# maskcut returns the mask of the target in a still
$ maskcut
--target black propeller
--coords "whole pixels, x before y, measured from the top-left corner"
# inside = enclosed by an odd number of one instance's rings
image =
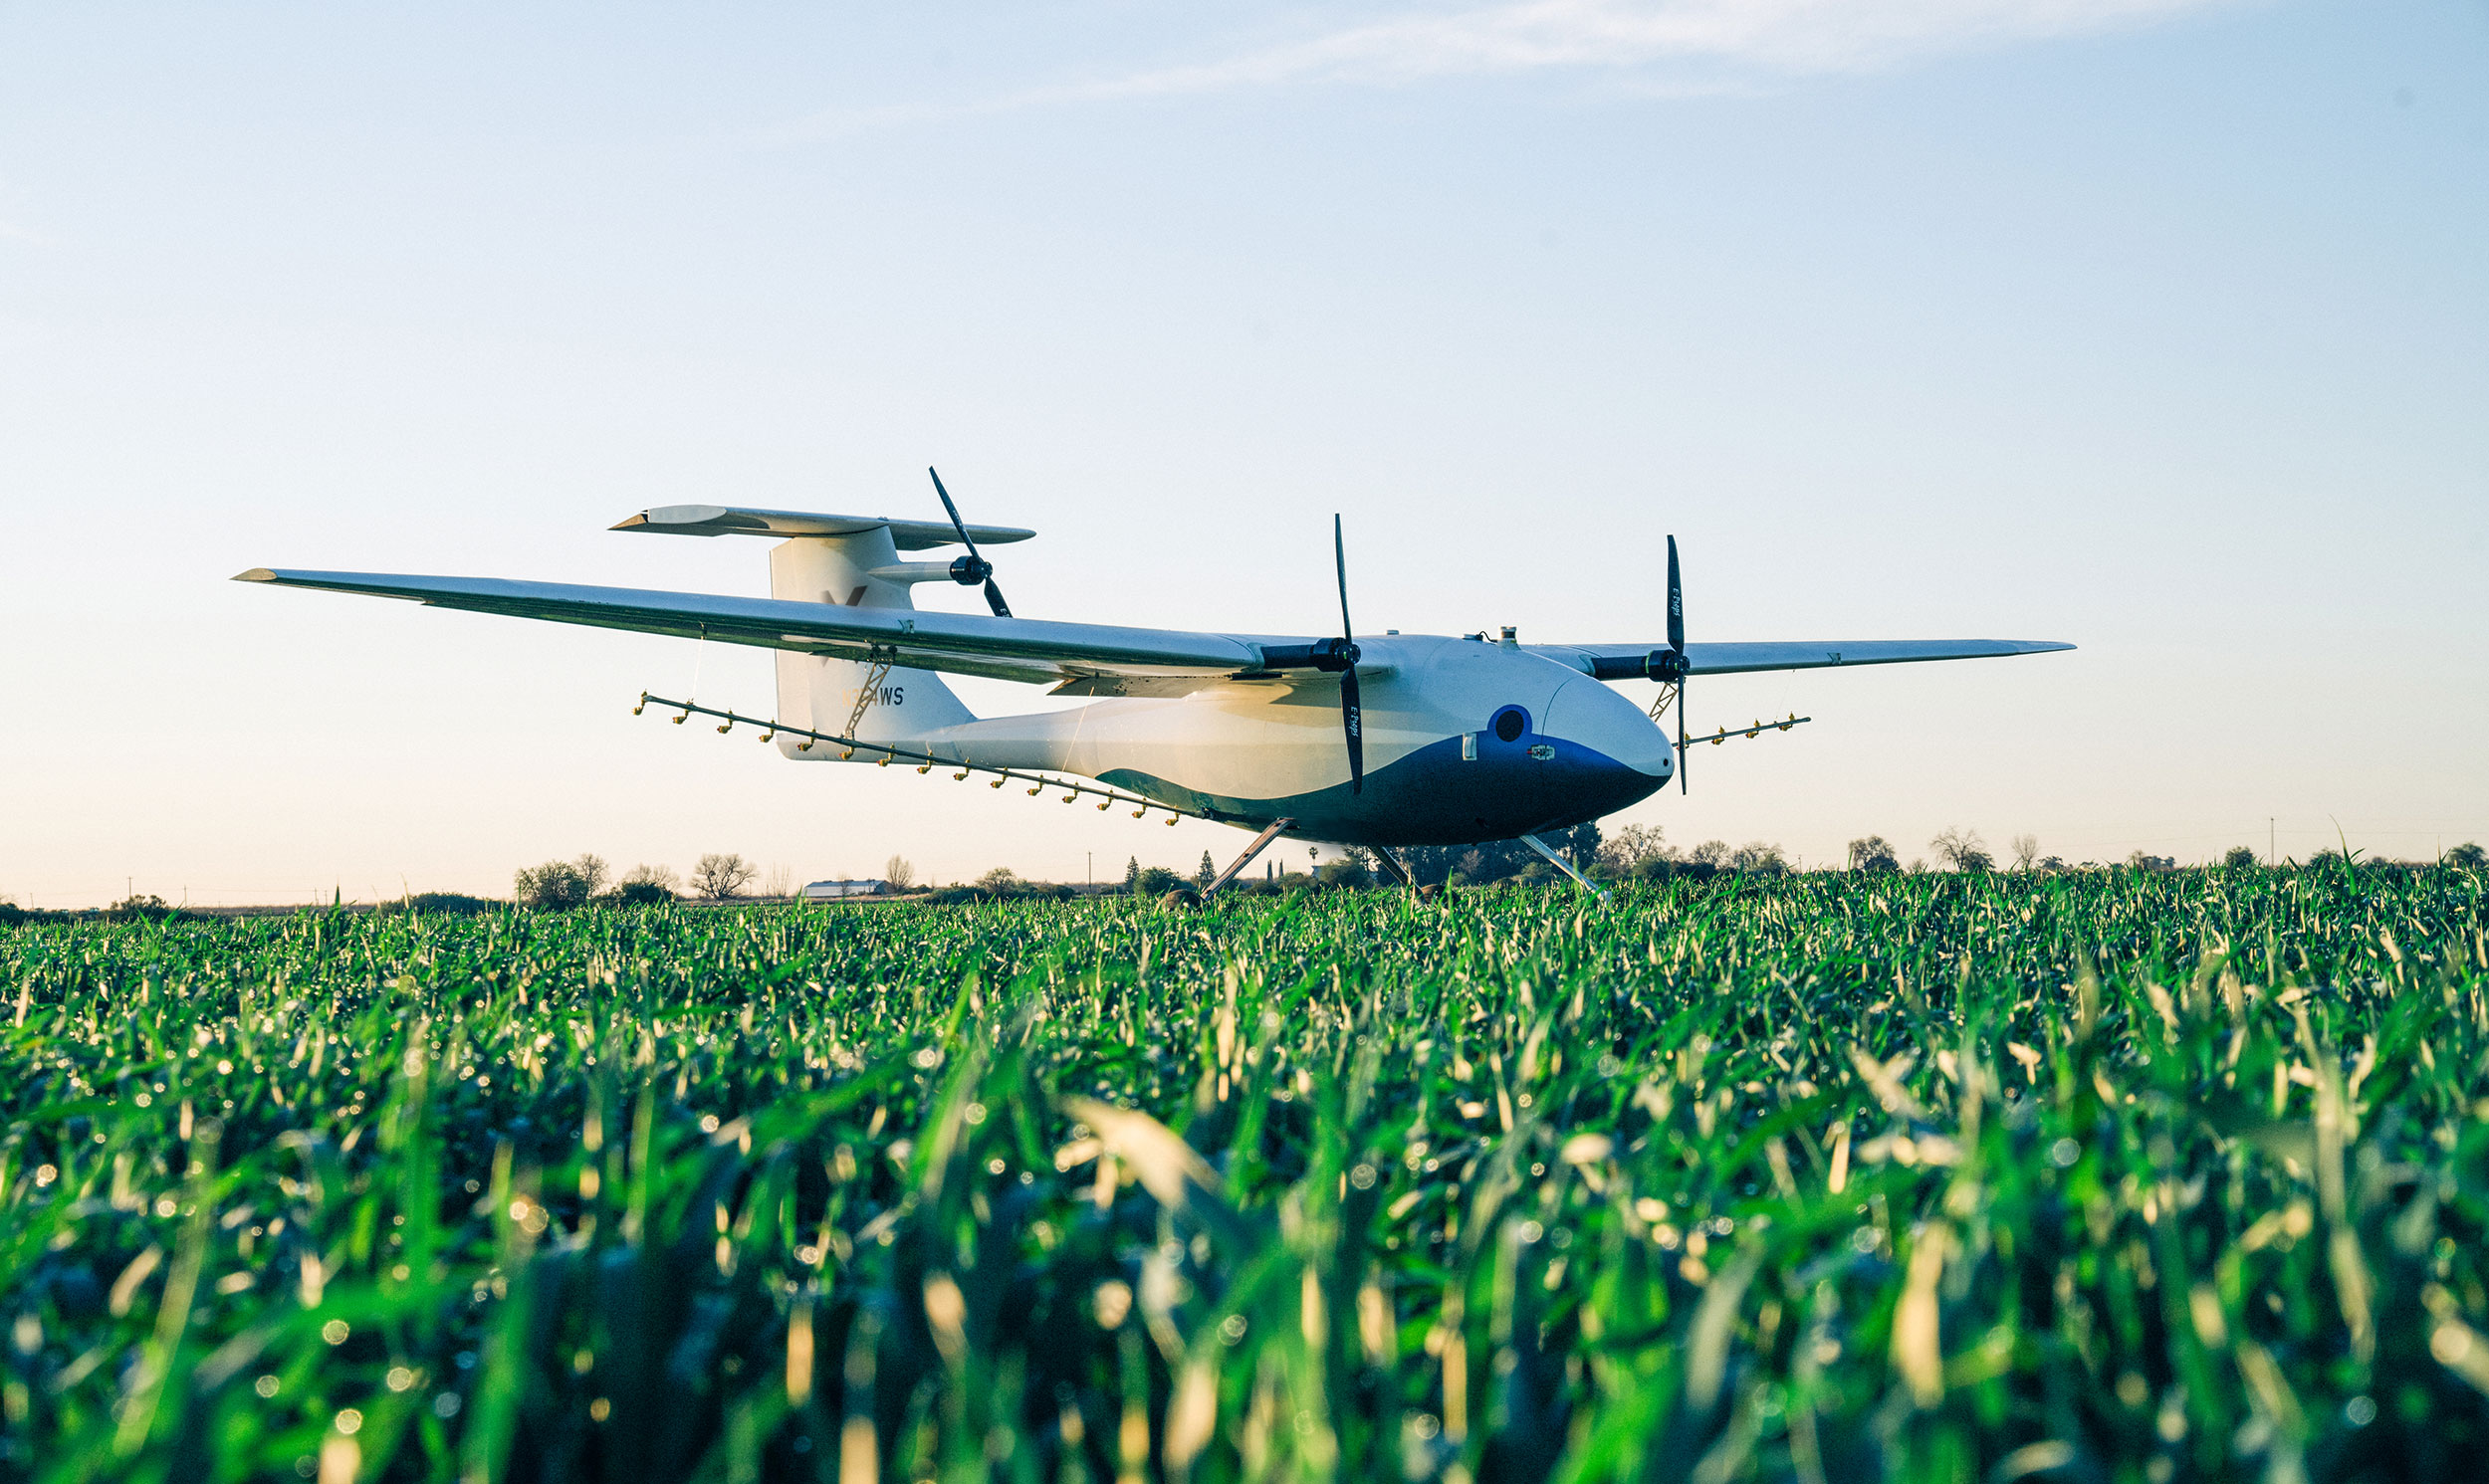
[[[1012,616],[1003,594],[993,578],[994,565],[981,556],[936,471],[930,467],[928,471],[962,543],[968,547],[968,554],[953,561],[950,566],[951,578],[962,585],[974,586],[982,581],[986,598],[994,616],[1007,618]]]
[[[1671,534],[1668,538],[1668,650],[1652,652],[1646,659],[1646,672],[1652,680],[1677,684],[1678,742],[1677,762],[1682,794],[1687,791],[1687,750],[1686,688],[1690,666],[1686,655],[1683,595],[1676,538]]]
[[[1340,675],[1343,731],[1353,793],[1361,793],[1364,768],[1361,696],[1355,668],[1362,654],[1354,642],[1347,595],[1344,546],[1340,518],[1334,514],[1335,566],[1341,601],[1343,634],[1339,637],[1302,644],[1260,646],[1260,674],[1296,669],[1307,669]]]
[[[1342,637],[1332,649],[1332,654],[1340,663],[1342,715],[1345,744],[1351,775],[1352,794],[1361,793],[1363,772],[1362,712],[1359,685],[1355,667],[1361,653],[1353,641],[1353,627],[1350,620],[1345,571],[1344,542],[1339,515],[1334,514],[1335,561],[1342,611]]]

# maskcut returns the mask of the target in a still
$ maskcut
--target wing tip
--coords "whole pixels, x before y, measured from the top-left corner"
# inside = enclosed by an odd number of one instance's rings
[[[635,514],[606,529],[613,531],[632,531],[710,537],[725,533],[770,534],[765,514],[709,505],[651,507]]]
[[[245,582],[265,583],[279,581],[278,575],[275,570],[264,567],[254,567],[236,574],[230,580]]]

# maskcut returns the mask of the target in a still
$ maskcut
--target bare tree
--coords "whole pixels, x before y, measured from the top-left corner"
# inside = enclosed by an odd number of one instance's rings
[[[642,864],[634,867],[622,877],[618,885],[617,896],[622,903],[635,906],[656,905],[673,901],[679,892],[681,883],[671,867]]]
[[[1901,868],[1896,850],[1883,836],[1871,834],[1851,841],[1848,847],[1849,868],[1854,871],[1873,873],[1898,872]]]
[[[681,881],[671,867],[661,865],[652,866],[644,863],[634,867],[621,878],[620,885],[627,887],[637,885],[654,887],[670,895],[680,891]]]
[[[885,862],[884,878],[895,892],[907,892],[915,883],[915,868],[903,855],[894,854]]]
[[[1732,869],[1745,874],[1776,876],[1786,874],[1789,868],[1781,847],[1774,842],[1752,841],[1736,848],[1728,857],[1727,864]]]
[[[1663,830],[1660,826],[1626,825],[1601,842],[1597,854],[1597,862],[1619,876],[1630,874],[1647,861],[1668,859],[1672,851],[1663,839]]]
[[[792,867],[782,863],[772,865],[764,879],[763,894],[770,898],[783,900],[792,896],[794,890],[793,871]]]
[[[1700,843],[1687,852],[1687,859],[1693,863],[1717,867],[1726,863],[1730,854],[1730,849],[1724,841],[1715,839]]]
[[[691,879],[694,889],[703,897],[713,901],[723,901],[736,897],[755,875],[755,868],[738,853],[709,853],[701,856],[694,868]]]
[[[1954,870],[1960,872],[1982,872],[1992,869],[1994,862],[1978,832],[1962,830],[1949,826],[1930,841],[1930,850]]]
[[[2016,871],[2026,872],[2032,869],[2039,856],[2039,844],[2035,835],[2028,833],[2018,833],[2009,841]]]

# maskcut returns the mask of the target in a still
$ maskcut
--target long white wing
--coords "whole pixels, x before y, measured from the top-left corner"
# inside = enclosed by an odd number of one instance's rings
[[[237,575],[237,580],[390,597],[443,607],[855,659],[884,655],[908,667],[1035,683],[1068,682],[1073,694],[1176,695],[1187,689],[1186,680],[1206,680],[1263,669],[1266,651],[1320,642],[1307,636],[1234,635],[880,608],[856,608],[797,601],[500,579],[255,568]],[[2074,648],[2046,641],[1971,640],[1963,641],[1816,641],[1689,644],[1692,673],[1710,674],[2005,656]],[[1526,646],[1531,652],[1604,680],[1640,676],[1644,657],[1664,645],[1620,644]]]
[[[254,568],[234,579],[396,598],[449,608],[858,659],[885,653],[901,666],[1039,683],[1102,677],[1217,677],[1261,669],[1264,647],[1311,642],[1283,636],[1244,636],[878,608],[853,608],[807,602],[497,579]]]
[[[1835,640],[1817,641],[1689,643],[1686,648],[1690,674],[1720,674],[2012,656],[2074,649],[2074,644],[2052,641],[2004,640]],[[1633,643],[1523,646],[1530,651],[1603,679],[1622,679],[1640,675],[1645,656],[1668,647],[1663,643]]]

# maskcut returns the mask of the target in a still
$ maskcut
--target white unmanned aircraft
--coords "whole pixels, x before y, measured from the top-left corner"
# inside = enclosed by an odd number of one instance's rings
[[[1280,834],[1367,847],[1405,883],[1392,847],[1522,839],[1569,873],[1574,867],[1538,837],[1630,806],[1684,773],[1686,683],[1697,675],[2005,656],[2072,648],[2057,642],[1988,640],[1686,643],[1676,540],[1669,538],[1667,641],[1522,646],[1512,636],[1355,635],[1349,624],[1344,549],[1334,518],[1343,629],[1339,637],[1210,633],[1036,620],[1014,617],[980,548],[1030,538],[1031,530],[966,525],[935,474],[949,524],[709,506],[651,508],[612,529],[643,533],[774,536],[769,599],[494,579],[253,568],[235,580],[394,597],[450,608],[743,644],[777,651],[778,715],[765,724],[680,701],[659,704],[760,726],[790,759],[903,762],[1068,790],[1063,797],[1119,801],[1258,830],[1256,841],[1213,885],[1223,885]],[[1104,698],[1070,710],[979,720],[955,697],[940,671],[1051,685],[1053,695]],[[910,589],[929,580],[982,586],[992,616],[917,611]],[[1649,714],[1603,682],[1656,681],[1665,688]],[[957,542],[967,553],[950,561],[902,561],[899,555]],[[1675,748],[1655,719],[1672,699],[1679,719]],[[1041,775],[1071,774],[1104,787]]]

